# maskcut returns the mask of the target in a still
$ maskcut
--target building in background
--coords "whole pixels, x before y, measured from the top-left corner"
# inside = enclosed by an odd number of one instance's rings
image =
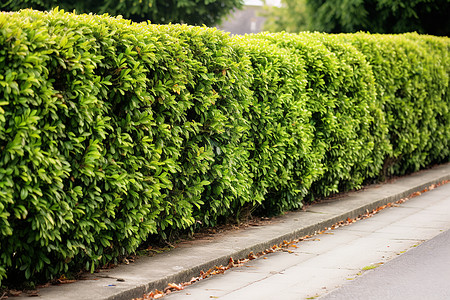
[[[237,10],[232,13],[227,19],[225,19],[221,25],[217,26],[217,28],[229,33],[233,34],[241,35],[249,33],[257,33],[263,31],[263,26],[266,18],[263,16],[264,8],[264,1],[256,0],[244,0],[244,6],[241,10]],[[270,6],[280,6],[281,0],[266,0],[266,4]]]

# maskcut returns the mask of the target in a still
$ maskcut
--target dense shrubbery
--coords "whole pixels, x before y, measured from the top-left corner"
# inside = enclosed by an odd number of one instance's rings
[[[361,186],[364,181],[385,175],[401,174],[449,159],[450,114],[449,103],[449,39],[411,34],[392,36],[362,34],[342,35],[306,34],[263,34],[232,38],[214,29],[176,25],[161,26],[131,23],[127,20],[88,15],[76,16],[58,11],[46,13],[27,10],[19,13],[1,13],[0,22],[0,280],[45,280],[66,272],[83,268],[90,270],[132,252],[152,234],[166,238],[171,232],[215,225],[222,220],[255,210],[268,215],[299,207],[311,198]]]
[[[446,161],[449,157],[450,117],[449,110],[450,106],[449,81],[449,52],[450,46],[448,38],[440,38],[428,36],[420,36],[416,34],[394,35],[371,35],[359,33],[360,34],[344,35],[340,39],[350,42],[364,54],[372,67],[377,93],[377,102],[383,109],[389,130],[389,140],[392,150],[388,152],[385,160],[384,171],[388,174],[403,174],[407,172],[416,171],[425,166],[438,161]]]

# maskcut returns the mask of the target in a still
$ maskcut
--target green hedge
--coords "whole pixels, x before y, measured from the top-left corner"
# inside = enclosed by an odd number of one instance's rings
[[[383,170],[385,174],[403,174],[407,172],[416,171],[432,163],[449,160],[450,117],[449,110],[450,105],[449,80],[449,39],[415,34],[393,35],[371,35],[359,33],[350,35],[341,35],[340,39],[351,43],[364,54],[372,67],[376,85],[378,103],[383,109],[388,126],[391,151],[388,151]]]
[[[364,56],[349,44],[333,36],[310,34],[294,35],[282,33],[275,34],[260,34],[255,37],[265,39],[281,48],[288,49],[291,55],[300,57],[304,60],[307,83],[306,92],[306,108],[311,114],[310,122],[314,127],[313,150],[315,159],[313,175],[312,195],[326,196],[337,191],[359,187],[365,178],[376,176],[380,168],[387,143],[385,136],[387,131],[386,124],[378,124],[383,121],[374,117],[382,115],[381,108],[377,106],[374,85],[374,79],[369,65]]]
[[[215,29],[180,25],[149,25],[105,16],[75,15],[56,10],[48,13],[25,10],[19,13],[0,13],[0,280],[5,284],[25,280],[32,283],[82,269],[91,270],[133,252],[150,237],[168,239],[173,234],[203,226],[212,226],[231,218],[239,219],[250,212],[271,215],[301,207],[305,201],[361,186],[366,181],[393,174],[403,174],[436,163],[449,161],[450,114],[449,109],[450,39],[413,34],[397,35],[373,35],[361,33],[348,35],[266,33],[233,38]]]

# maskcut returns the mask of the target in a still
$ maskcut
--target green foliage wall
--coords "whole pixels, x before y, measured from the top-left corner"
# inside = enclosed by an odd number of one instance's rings
[[[381,113],[375,102],[374,80],[369,66],[363,55],[347,43],[342,43],[338,38],[322,35],[312,34],[293,35],[280,33],[278,34],[261,34],[256,37],[268,40],[282,48],[290,50],[290,55],[301,57],[304,61],[307,82],[306,91],[307,100],[305,106],[312,115],[310,121],[314,129],[315,135],[310,153],[314,152],[315,161],[312,173],[313,189],[319,195],[327,195],[340,190],[354,188],[360,186],[364,179],[376,175],[381,165],[384,152],[386,148],[386,124],[376,124],[384,121],[373,118]],[[377,149],[373,148],[377,142]]]
[[[341,38],[355,45],[367,58],[373,69],[378,97],[378,102],[383,108],[389,127],[389,138],[392,149],[388,151],[385,159],[384,170],[385,174],[403,174],[407,172],[415,171],[435,161],[439,161],[449,156],[448,140],[449,132],[449,106],[448,47],[447,38],[439,39],[435,37],[410,34],[390,36],[380,35],[369,35],[360,33],[351,35],[342,35]],[[431,53],[440,53],[438,59],[433,58]]]
[[[92,270],[133,252],[150,237],[169,239],[171,234],[204,226],[212,226],[231,218],[238,219],[249,213],[270,215],[301,207],[305,201],[361,186],[364,182],[382,176],[414,171],[432,164],[449,161],[450,114],[449,109],[449,39],[415,34],[389,35],[262,34],[233,38],[215,29],[177,25],[149,25],[105,16],[77,15],[56,11],[45,13],[25,9],[18,13],[0,13],[0,279],[5,284],[20,281],[37,282],[82,269]]]

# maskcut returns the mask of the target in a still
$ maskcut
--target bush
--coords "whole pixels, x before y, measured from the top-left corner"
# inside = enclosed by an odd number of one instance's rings
[[[0,13],[0,278],[4,283],[45,281],[65,273],[94,269],[134,252],[141,244],[155,238],[169,239],[174,235],[203,226],[212,226],[230,219],[239,219],[252,212],[270,215],[301,207],[305,201],[361,186],[364,181],[391,174],[400,174],[449,160],[449,39],[411,34],[392,36],[359,34],[343,35],[267,33],[242,37],[231,37],[215,29],[177,25],[149,25],[106,16],[75,15],[55,10],[48,13],[25,10],[19,13]]]
[[[56,274],[81,267],[91,270],[135,250],[150,233],[162,233],[168,226],[175,229],[186,228],[194,224],[193,207],[202,205],[201,195],[207,182],[204,174],[222,168],[220,158],[212,170],[214,139],[227,152],[225,165],[237,154],[232,151],[246,125],[239,114],[249,99],[247,88],[242,85],[248,73],[239,69],[244,66],[226,34],[211,29],[182,27],[181,31],[198,36],[198,40],[205,40],[205,46],[196,49],[181,43],[175,31],[171,34],[157,26],[133,24],[125,20],[86,15],[74,16],[57,11],[47,14],[24,10],[21,14],[2,14],[2,68],[5,74],[1,85],[4,96],[1,134],[2,194],[1,258],[9,273],[17,272],[28,278],[50,278]],[[235,171],[225,177],[228,185],[236,181]],[[204,54],[203,61],[197,58],[197,51]]]
[[[381,112],[375,101],[374,79],[370,67],[362,54],[354,49],[351,45],[342,43],[336,38],[324,35],[312,34],[304,34],[294,35],[282,33],[275,34],[261,34],[256,37],[268,40],[282,48],[288,49],[292,55],[303,58],[305,66],[307,83],[306,94],[306,108],[311,114],[311,123],[314,128],[313,150],[315,161],[311,178],[314,182],[312,187],[310,196],[326,196],[344,189],[359,187],[365,178],[375,176],[381,168],[382,158],[386,145],[384,124],[375,124],[382,122]],[[373,150],[377,141],[377,149]]]
[[[264,40],[251,37],[236,37],[234,42],[245,46],[247,54],[250,58],[252,79],[250,88],[253,93],[253,100],[245,117],[250,123],[251,129],[248,134],[250,153],[248,164],[251,170],[253,196],[265,214],[276,214],[294,208],[299,208],[302,204],[302,198],[306,195],[311,184],[311,179],[314,174],[314,167],[319,163],[317,158],[312,151],[312,145],[314,128],[310,122],[311,114],[306,108],[307,97],[305,92],[306,82],[304,62],[300,57],[293,55],[288,51],[277,47]]]
[[[176,25],[155,27],[159,33],[173,36],[191,60],[191,66],[187,67],[195,75],[190,80],[189,95],[190,102],[186,117],[179,120],[181,127],[189,123],[195,124],[196,129],[185,136],[186,142],[181,145],[180,169],[170,178],[175,185],[168,195],[172,211],[166,211],[167,217],[172,218],[180,214],[193,211],[193,222],[207,226],[215,225],[218,218],[233,215],[236,205],[254,201],[250,196],[252,183],[247,162],[249,157],[246,135],[250,129],[249,123],[243,116],[248,110],[252,100],[249,84],[249,62],[245,55],[243,47],[234,44],[231,39],[222,32],[213,29]],[[195,203],[185,209],[179,206],[178,201]],[[163,228],[170,227],[177,229],[185,227],[163,222]],[[173,115],[178,118],[180,114],[174,111]],[[171,125],[175,120],[167,120]],[[175,107],[180,104],[177,100]]]
[[[352,43],[365,55],[372,66],[377,92],[377,102],[383,109],[388,123],[390,144],[392,148],[385,159],[384,168],[384,175],[401,174],[418,170],[432,163],[448,160],[449,156],[449,98],[449,73],[448,38],[441,38],[422,36],[416,34],[394,35],[371,35],[361,33],[350,35],[343,35],[339,37]]]

